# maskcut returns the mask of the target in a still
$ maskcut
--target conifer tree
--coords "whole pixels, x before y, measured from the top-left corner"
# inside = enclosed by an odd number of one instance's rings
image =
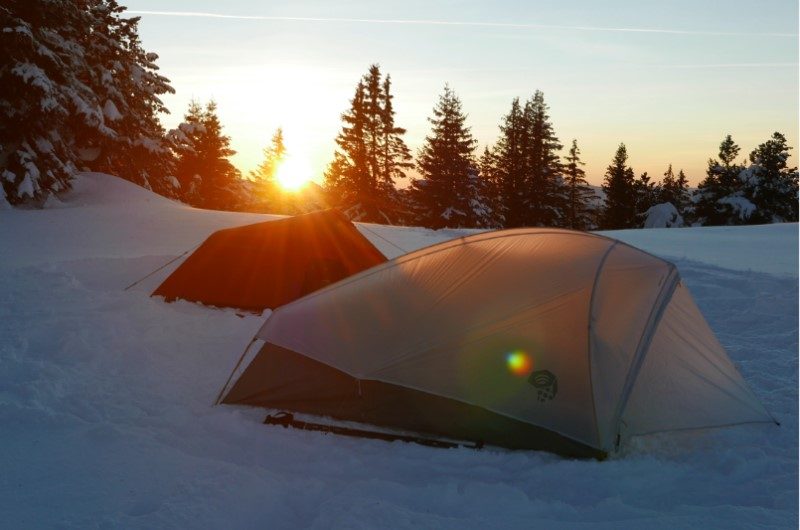
[[[581,167],[585,165],[580,158],[580,151],[577,144],[577,140],[573,139],[570,149],[563,166],[567,201],[564,222],[564,226],[576,230],[589,230],[593,225],[594,210],[592,205],[596,198],[595,192],[588,184],[585,177],[585,172]]]
[[[157,74],[156,55],[143,51],[137,35],[138,18],[123,18],[124,8],[112,0],[89,0],[74,2],[63,0],[13,0],[0,5],[0,55],[4,59],[0,68],[0,122],[0,140],[4,155],[0,160],[1,181],[6,198],[13,203],[43,199],[49,194],[66,188],[78,167],[111,172],[167,195],[175,195],[174,180],[170,177],[172,160],[157,114],[166,111],[158,96],[172,91],[167,79]]]
[[[502,199],[500,191],[500,183],[497,170],[498,160],[494,149],[485,146],[483,153],[478,161],[478,168],[483,188],[483,192],[481,194],[484,198],[485,204],[488,210],[488,217],[485,222],[487,227],[494,228],[504,226],[505,220],[503,216]]]
[[[635,206],[636,226],[643,226],[646,215],[652,206],[658,204],[661,193],[661,186],[651,179],[647,172],[644,172],[639,178],[634,180],[634,198]]]
[[[749,155],[751,166],[739,176],[743,183],[745,197],[753,203],[755,209],[746,221],[750,224],[781,222],[798,222],[798,168],[789,168],[788,161],[790,148],[784,135],[776,131],[769,140],[755,148]]]
[[[495,162],[494,169],[500,202],[500,214],[504,220],[503,226],[508,228],[525,226],[528,217],[526,210],[528,202],[527,178],[528,170],[526,152],[528,148],[527,144],[528,134],[528,124],[518,97],[512,103],[509,113],[503,117],[500,127],[501,135],[495,148],[494,153]]]
[[[378,65],[372,65],[366,75],[359,81],[349,110],[342,115],[343,127],[336,140],[338,148],[331,163],[325,173],[325,188],[332,203],[346,210],[353,218],[382,222],[393,222],[399,220],[402,216],[399,196],[395,188],[395,181],[405,177],[405,170],[412,166],[410,152],[402,139],[405,130],[395,125],[390,77],[382,78]]]
[[[91,31],[83,36],[82,44],[87,51],[87,58],[90,63],[87,82],[101,107],[106,128],[100,127],[94,135],[84,129],[76,134],[78,149],[99,149],[99,157],[90,163],[93,170],[109,173],[129,180],[163,195],[176,196],[180,190],[175,188],[171,176],[175,164],[169,144],[165,140],[165,131],[159,120],[160,113],[169,114],[159,95],[175,92],[167,79],[159,74],[156,62],[158,55],[143,50],[138,34],[139,17],[127,18],[120,16],[126,9],[113,0],[88,0],[87,7],[92,22]]]
[[[703,225],[717,225],[740,224],[749,213],[740,209],[743,192],[743,187],[739,175],[745,167],[734,162],[741,149],[733,140],[731,135],[727,135],[720,145],[718,156],[718,160],[709,159],[706,177],[699,185],[694,197],[695,205],[694,209],[696,219]],[[736,197],[740,199],[730,200]]]
[[[263,151],[263,160],[259,166],[250,173],[250,178],[254,181],[256,198],[257,202],[265,202],[268,207],[274,207],[279,195],[279,191],[276,179],[276,175],[279,168],[286,158],[286,148],[284,142],[282,129],[278,128],[273,135],[270,144]]]
[[[396,126],[394,118],[395,114],[392,101],[394,97],[391,93],[391,77],[387,73],[382,86],[380,114],[382,126],[382,147],[378,156],[381,167],[381,179],[388,194],[394,194],[396,181],[406,178],[405,170],[413,168],[411,152],[401,137],[406,133],[406,129]]]
[[[494,170],[501,203],[501,214],[505,227],[532,226],[558,226],[565,223],[567,199],[560,161],[557,152],[562,147],[554,133],[542,92],[537,90],[533,97],[523,105],[515,97],[510,112],[504,117],[500,126],[501,136],[494,150],[495,163]]]
[[[208,102],[204,108],[194,100],[190,105],[184,121],[179,127],[175,136],[178,158],[176,175],[185,194],[182,199],[195,206],[212,209],[237,209],[241,207],[245,194],[238,170],[233,166],[229,159],[235,152],[230,147],[230,138],[222,133],[222,126],[217,115],[217,107],[214,101]]]
[[[479,178],[473,155],[476,143],[465,122],[466,116],[463,112],[461,102],[447,84],[433,111],[433,117],[428,119],[432,126],[432,134],[426,137],[425,142],[417,157],[417,164],[421,178],[412,181],[412,190],[416,194],[418,203],[424,207],[423,216],[420,220],[424,225],[431,228],[475,226],[477,221],[472,211],[473,203],[482,200],[476,194],[480,192],[474,184],[473,180]]]
[[[691,216],[691,195],[688,188],[688,179],[681,168],[677,176],[673,172],[672,164],[669,164],[668,168],[665,172],[662,181],[658,201],[661,203],[671,203],[685,221]]]
[[[611,164],[607,168],[602,188],[606,195],[604,207],[600,219],[600,229],[618,229],[631,228],[637,226],[636,211],[636,198],[634,172],[627,164],[628,156],[626,146],[622,142],[616,152]]]
[[[526,104],[523,112],[524,122],[527,128],[524,144],[527,193],[525,216],[525,223],[530,226],[559,226],[565,224],[566,195],[562,175],[562,169],[557,152],[563,147],[555,135],[548,113],[548,107],[545,103],[543,93],[537,90],[534,95]]]

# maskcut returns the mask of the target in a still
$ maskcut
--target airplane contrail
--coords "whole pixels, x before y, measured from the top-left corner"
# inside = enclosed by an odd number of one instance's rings
[[[520,29],[545,29],[610,32],[646,33],[709,36],[750,36],[773,37],[797,37],[797,34],[789,33],[720,32],[649,28],[625,28],[537,24],[521,23],[485,22],[453,21],[416,19],[382,19],[360,18],[324,17],[303,17],[248,15],[237,15],[201,12],[163,11],[141,10],[128,10],[128,14],[163,16],[209,18],[272,21],[305,22],[363,23],[380,24],[443,26],[457,26]]]

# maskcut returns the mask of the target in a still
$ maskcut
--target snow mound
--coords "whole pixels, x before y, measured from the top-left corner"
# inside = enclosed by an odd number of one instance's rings
[[[674,205],[670,203],[661,203],[650,207],[645,213],[646,219],[644,224],[644,228],[670,228],[683,226],[684,222],[682,217],[679,213]]]

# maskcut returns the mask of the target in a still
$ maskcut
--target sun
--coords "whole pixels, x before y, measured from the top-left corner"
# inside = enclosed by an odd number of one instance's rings
[[[278,167],[275,177],[277,182],[284,190],[291,191],[297,191],[303,187],[313,179],[313,172],[309,163],[305,158],[294,157],[290,156]]]

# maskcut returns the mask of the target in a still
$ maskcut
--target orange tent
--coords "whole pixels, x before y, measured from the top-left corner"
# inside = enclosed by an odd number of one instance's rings
[[[386,261],[385,256],[372,245],[343,214],[335,210],[326,210],[275,221],[264,222],[215,232],[170,275],[152,294],[163,297],[168,301],[183,299],[212,306],[236,308],[253,311],[275,308],[339,280]]]

